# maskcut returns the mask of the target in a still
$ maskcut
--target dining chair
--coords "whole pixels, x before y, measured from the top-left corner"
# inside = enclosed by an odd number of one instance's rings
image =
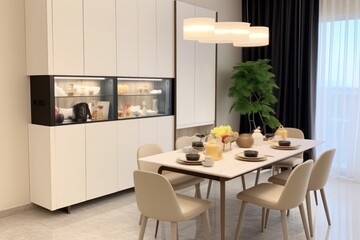
[[[201,178],[189,175],[173,172],[167,171],[163,171],[162,174],[164,177],[168,179],[171,185],[175,191],[178,190],[187,188],[195,185],[195,197],[201,198],[200,183],[204,180]],[[137,158],[138,170],[144,170],[149,171],[157,173],[160,165],[153,163],[146,163],[139,161],[140,158],[149,156],[157,154],[163,153],[163,150],[159,144],[145,144],[140,146],[137,151]],[[155,239],[157,236],[159,222],[157,221],[156,225],[155,234]],[[139,224],[141,224],[143,220],[142,214],[140,217]]]
[[[143,240],[148,219],[151,218],[162,221],[167,221],[171,222],[171,240],[178,240],[178,222],[193,219],[200,215],[206,239],[211,239],[210,229],[207,214],[208,209],[213,208],[209,201],[193,197],[185,196],[186,195],[176,194],[172,186],[167,178],[160,174],[147,171],[135,170],[133,174],[134,178],[135,192],[137,206],[143,217],[143,222],[142,220],[139,236],[139,240]]]
[[[334,148],[325,151],[317,158],[314,165],[311,173],[306,196],[306,202],[310,234],[312,237],[313,235],[312,217],[310,196],[310,191],[320,190],[321,195],[326,216],[328,225],[331,225],[331,222],[325,194],[324,188],[327,182],[335,152]],[[267,181],[274,183],[274,184],[285,185],[291,173],[291,169],[270,177]],[[266,226],[267,220],[265,220],[265,228]]]
[[[310,239],[309,231],[304,210],[303,203],[306,194],[311,171],[313,165],[313,161],[306,161],[295,168],[290,174],[287,182],[284,186],[270,183],[262,183],[252,187],[237,194],[237,198],[243,201],[242,202],[236,229],[235,240],[239,239],[241,225],[245,214],[246,203],[251,203],[262,207],[262,231],[264,230],[265,220],[265,209],[279,210],[281,214],[283,233],[284,240],[288,240],[288,235],[286,215],[286,210],[299,207],[300,212],[306,237],[306,239]]]
[[[192,146],[192,142],[198,137],[195,136],[184,136],[177,138],[175,143],[176,149],[177,150],[183,149],[183,148],[188,146]],[[210,179],[209,178],[208,186],[207,190],[206,199],[208,199],[210,194],[212,184],[212,180]]]

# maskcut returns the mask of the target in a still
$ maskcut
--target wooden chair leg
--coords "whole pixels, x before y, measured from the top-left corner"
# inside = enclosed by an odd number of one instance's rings
[[[265,224],[266,213],[266,209],[264,208],[262,208],[262,212],[261,227],[261,232],[264,232]]]
[[[142,216],[141,226],[139,236],[139,240],[143,240],[144,238],[145,231],[148,219],[148,217],[144,216]]]
[[[245,212],[245,210],[247,202],[243,201],[241,207],[239,215],[238,223],[237,224],[235,238],[234,238],[235,240],[239,239],[240,231],[241,227]]]
[[[212,180],[210,179],[208,183],[208,185],[206,199],[208,199],[210,194],[212,184]]]
[[[307,240],[310,240],[310,238],[308,226],[306,219],[306,217],[303,204],[302,202],[299,206],[299,208],[302,220],[305,233],[306,237]]]
[[[286,215],[286,210],[281,210],[282,227],[283,231],[283,236],[284,240],[288,240],[288,229]]]
[[[201,214],[201,220],[203,227],[205,239],[210,240],[212,240],[210,229],[209,223],[206,212],[205,212]]]
[[[177,222],[171,222],[171,239],[173,240],[177,240],[178,238],[178,227]]]
[[[306,203],[308,219],[310,234],[311,237],[313,237],[313,228],[312,217],[311,204],[310,195],[310,191],[307,191],[306,198]]]
[[[323,188],[321,189],[320,190],[320,191],[324,207],[324,208],[326,215],[328,223],[328,225],[331,225],[331,222],[329,212],[326,198],[325,193]]]
[[[267,225],[269,214],[270,209],[266,209],[265,220],[264,224],[264,228],[268,227],[267,226]]]
[[[195,197],[201,199],[202,198],[201,195],[200,187],[200,183],[196,184],[195,185]]]
[[[141,215],[140,213],[139,223],[137,224],[141,225],[143,217],[142,213]]]
[[[242,184],[243,190],[246,190],[246,184],[244,175],[241,175]]]
[[[159,220],[157,220],[156,223],[155,231],[155,235],[154,236],[156,240],[157,237],[158,230],[159,224]]]
[[[315,189],[314,194],[314,195],[316,206],[318,206],[318,204],[317,193]]]
[[[256,174],[255,182],[255,186],[258,185],[259,178],[261,170],[262,169],[257,169]]]

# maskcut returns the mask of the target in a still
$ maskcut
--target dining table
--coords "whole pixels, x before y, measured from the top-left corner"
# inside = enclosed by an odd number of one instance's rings
[[[226,201],[225,197],[226,187],[226,181],[228,181],[243,175],[260,169],[303,152],[314,148],[324,142],[320,140],[302,139],[287,138],[291,142],[291,146],[287,148],[279,148],[278,142],[270,140],[264,142],[258,146],[253,146],[250,148],[239,148],[234,143],[230,151],[223,152],[221,160],[216,160],[213,166],[209,167],[201,166],[203,165],[187,164],[184,160],[185,154],[183,150],[178,150],[166,152],[145,157],[139,159],[140,162],[145,162],[157,164],[159,167],[158,172],[167,171],[171,171],[196,176],[213,180],[219,181],[220,185],[220,239],[225,240],[225,213]],[[245,150],[251,150],[249,149],[258,151],[258,157],[253,160],[249,159],[245,159],[239,160]]]

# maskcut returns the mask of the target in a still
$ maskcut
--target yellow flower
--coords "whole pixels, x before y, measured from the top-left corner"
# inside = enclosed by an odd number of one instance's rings
[[[227,125],[221,125],[217,127],[216,127],[211,130],[211,132],[216,138],[220,138],[225,135],[229,135],[229,136],[233,134],[231,126]]]

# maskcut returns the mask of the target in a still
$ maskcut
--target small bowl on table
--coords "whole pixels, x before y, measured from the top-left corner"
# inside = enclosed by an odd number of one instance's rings
[[[279,140],[278,142],[279,146],[290,146],[291,144],[291,142],[287,140]]]
[[[252,150],[245,150],[244,152],[244,156],[247,157],[257,157],[258,155],[258,151]]]
[[[189,153],[184,156],[186,156],[186,160],[191,161],[198,161],[200,158],[200,154],[196,153]]]

